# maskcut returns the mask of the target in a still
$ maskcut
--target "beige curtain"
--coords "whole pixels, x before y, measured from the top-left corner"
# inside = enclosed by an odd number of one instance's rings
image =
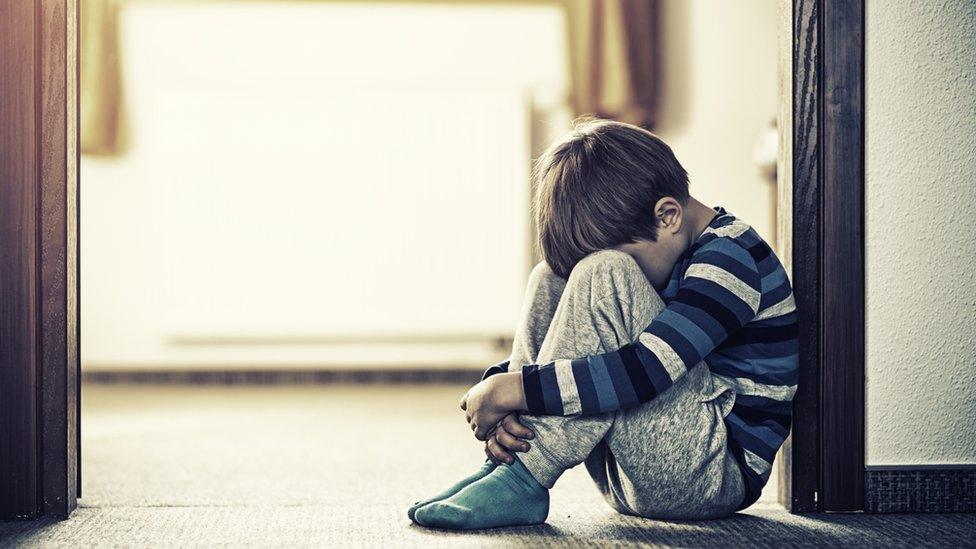
[[[572,82],[571,102],[577,115],[592,114],[606,118],[612,118],[648,128],[653,127],[657,110],[656,78],[657,60],[655,43],[657,7],[657,0],[566,0],[567,4]]]
[[[121,85],[119,65],[118,0],[81,0],[81,36],[80,121],[80,149],[83,154],[110,155],[121,153]]]

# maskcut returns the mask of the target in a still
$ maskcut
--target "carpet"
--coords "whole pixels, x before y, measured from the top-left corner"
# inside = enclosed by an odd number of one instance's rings
[[[465,387],[437,385],[168,386],[87,384],[83,396],[83,499],[69,520],[0,522],[0,546],[371,546],[480,546],[603,547],[625,545],[700,547],[726,546],[777,547],[789,546],[976,547],[976,515],[790,515],[778,504],[758,504],[728,519],[698,522],[658,521],[618,515],[605,504],[581,467],[568,471],[553,490],[550,517],[546,525],[464,533],[429,530],[410,524],[405,511],[411,502],[436,491],[476,467],[484,456],[456,407]]]

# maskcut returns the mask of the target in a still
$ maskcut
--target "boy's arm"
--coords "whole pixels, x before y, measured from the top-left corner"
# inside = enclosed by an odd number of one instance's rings
[[[525,402],[529,412],[538,415],[573,415],[601,413],[635,406],[651,400],[670,387],[689,369],[697,364],[733,333],[752,320],[758,312],[761,294],[761,281],[757,265],[770,251],[763,242],[750,249],[728,238],[718,238],[707,244],[695,253],[675,297],[634,343],[630,343],[613,352],[570,360],[557,360],[548,364],[524,366],[521,371]]]

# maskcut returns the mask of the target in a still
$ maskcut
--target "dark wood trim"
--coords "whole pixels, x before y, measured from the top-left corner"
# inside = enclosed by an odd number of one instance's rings
[[[5,0],[0,4],[0,141],[0,442],[0,518],[25,518],[35,515],[39,505],[37,478],[38,463],[37,362],[37,215],[38,203],[35,182],[37,174],[37,129],[34,106],[37,100],[34,78],[35,8],[34,3]]]
[[[77,401],[78,367],[77,340],[76,233],[77,163],[75,99],[77,94],[75,75],[77,66],[75,26],[77,19],[76,0],[40,0],[39,37],[38,51],[40,58],[38,81],[40,100],[37,111],[41,129],[38,149],[40,201],[40,299],[41,331],[40,368],[42,468],[40,472],[43,495],[41,513],[47,515],[66,515],[76,506],[77,462]]]
[[[81,0],[68,0],[69,6],[68,15],[74,18],[74,23],[67,26],[69,49],[69,58],[75,61],[68,63],[69,77],[70,91],[68,95],[69,107],[74,109],[74,114],[68,118],[69,127],[68,142],[74,146],[67,156],[75,162],[73,172],[69,172],[68,182],[74,182],[74,212],[69,211],[68,220],[74,223],[73,239],[69,237],[69,273],[73,272],[74,299],[68,302],[69,310],[74,311],[74,325],[69,327],[74,339],[74,344],[69,347],[69,367],[74,363],[75,377],[75,472],[76,499],[82,497],[82,459],[81,446],[82,429],[81,406],[82,388],[81,349],[81,192],[80,164],[81,146],[80,138],[81,56]]]
[[[820,289],[820,209],[819,180],[820,170],[818,140],[819,136],[819,118],[817,114],[819,41],[819,0],[793,0],[793,126],[792,188],[793,194],[792,257],[793,288],[798,312],[800,369],[797,394],[794,399],[794,418],[791,439],[790,501],[785,502],[795,513],[816,511],[820,470],[819,449],[820,361],[819,329]]]
[[[791,509],[795,512],[848,512],[864,510],[864,247],[863,240],[864,146],[864,1],[793,0],[793,32],[793,279],[800,318],[800,346],[801,368],[792,439]]]
[[[77,0],[37,0],[30,2],[3,0],[0,8],[0,194],[0,441],[0,518],[29,518],[41,515],[67,515],[76,505],[77,483],[77,385],[78,381],[77,322],[77,123]]]
[[[864,0],[852,0],[844,2],[824,1],[822,5],[822,74],[821,83],[822,159],[822,294],[821,433],[823,510],[837,512],[863,511],[864,507],[865,426],[865,377],[864,164]]]

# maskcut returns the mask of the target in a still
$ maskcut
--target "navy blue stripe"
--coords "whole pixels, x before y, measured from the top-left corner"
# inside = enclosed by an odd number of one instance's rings
[[[593,379],[586,360],[572,360],[572,368],[574,377],[580,399],[581,411],[582,415],[600,413],[600,405]]]
[[[767,275],[783,267],[774,254],[770,254],[763,260],[757,263],[757,268],[761,276]]]
[[[796,373],[798,361],[798,356],[794,354],[781,357],[772,357],[756,356],[743,353],[735,355],[728,355],[729,349],[722,349],[709,354],[705,360],[714,368],[729,369],[742,372],[760,378],[770,375],[785,379]],[[773,384],[794,385],[793,382],[787,381]],[[758,344],[751,348],[761,348]],[[739,349],[749,349],[749,347],[742,347]]]
[[[772,413],[772,411],[765,409],[758,409],[741,404],[738,399],[733,407],[733,411],[737,416],[748,424],[757,425],[763,424],[770,421],[778,425],[783,432],[779,433],[785,438],[786,434],[789,430],[791,423],[791,416]]]
[[[679,301],[675,301],[667,308],[693,322],[708,335],[714,345],[718,345],[727,337],[728,333],[725,327],[716,319],[704,311],[696,307],[685,304]]]
[[[678,355],[687,369],[697,364],[702,360],[695,348],[682,334],[666,323],[654,321],[647,331],[657,336],[669,344]]]
[[[786,357],[797,354],[798,350],[798,339],[793,339],[788,341],[735,345],[722,345],[722,353],[733,358],[738,357],[763,357],[767,358]]]
[[[771,248],[765,242],[760,240],[759,242],[754,245],[747,248],[747,250],[756,262],[758,264],[767,258],[772,252]]]
[[[486,379],[491,376],[496,374],[508,372],[509,366],[509,362],[510,361],[506,360],[490,366],[485,370],[482,376],[482,380]]]
[[[750,227],[738,236],[730,239],[745,249],[747,249],[751,247],[764,242],[760,236]]]
[[[695,291],[712,299],[721,304],[730,312],[735,316],[738,321],[738,326],[741,326],[753,320],[756,315],[756,310],[748,303],[731,290],[714,282],[698,279],[691,279],[686,286],[687,289]]]
[[[771,464],[778,448],[770,448],[766,442],[732,422],[726,421],[727,428],[731,436],[737,440],[742,446]]]
[[[666,369],[655,354],[646,347],[642,345],[637,348],[639,357],[657,394],[667,390],[673,383]]]
[[[627,373],[634,388],[638,401],[642,403],[651,401],[657,394],[653,385],[636,353],[633,344],[628,344],[617,351],[620,355]]]
[[[734,216],[719,211],[714,219],[709,223],[709,227],[716,229],[727,226],[734,222],[735,218]]]
[[[719,322],[727,334],[737,330],[742,324],[733,312],[716,300],[706,295],[686,287],[679,289],[676,299],[685,304],[698,308]]]
[[[787,280],[775,288],[769,289],[764,289],[762,296],[761,296],[759,309],[760,311],[768,307],[776,304],[787,298],[792,292],[791,286],[788,280]]]
[[[541,384],[538,372],[539,365],[526,365],[521,369],[523,385],[528,411],[532,414],[537,415],[541,415],[545,413],[545,406]]]
[[[726,341],[726,345],[731,346],[735,346],[749,344],[764,344],[776,342],[784,342],[798,339],[798,323],[792,323],[784,326],[773,326],[747,325],[730,336]]]
[[[741,404],[745,406],[767,410],[771,413],[777,414],[788,417],[792,415],[793,406],[791,401],[779,401],[756,395],[736,395],[736,404]]]
[[[639,403],[633,385],[631,384],[621,357],[616,351],[602,355],[615,392],[621,409],[632,407]]]
[[[551,363],[539,369],[539,378],[543,396],[545,409],[547,415],[563,415],[563,407],[554,365]]]
[[[798,374],[795,369],[781,372],[755,372],[739,369],[732,364],[720,360],[714,352],[705,359],[713,373],[727,376],[745,378],[766,385],[793,386],[797,384]]]
[[[755,268],[744,264],[734,257],[725,252],[720,249],[708,249],[695,256],[695,264],[707,264],[719,267],[735,276],[744,282],[751,285],[761,279],[758,274]]]
[[[687,257],[689,258],[699,251],[702,248],[706,246],[717,238],[719,238],[717,234],[713,233],[707,233],[700,236],[698,240],[692,245],[683,257]],[[682,272],[686,269],[682,268]]]

